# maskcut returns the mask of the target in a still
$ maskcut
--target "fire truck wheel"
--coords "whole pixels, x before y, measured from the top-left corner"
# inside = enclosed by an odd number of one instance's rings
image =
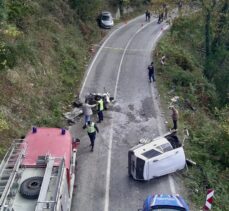
[[[27,199],[37,199],[39,195],[43,179],[43,177],[31,177],[29,178],[24,181],[23,182],[20,187],[20,192],[23,197]]]

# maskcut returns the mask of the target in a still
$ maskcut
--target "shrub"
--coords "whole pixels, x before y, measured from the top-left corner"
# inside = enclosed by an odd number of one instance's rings
[[[170,68],[169,72],[170,71],[169,75],[171,78],[171,80],[176,86],[189,87],[190,83],[195,83],[195,79],[191,73],[189,72],[184,71],[179,67],[178,67],[174,66],[176,67]]]
[[[5,8],[5,2],[4,1],[6,0],[0,0],[0,22],[4,20],[6,20],[7,14]]]
[[[159,44],[155,54],[156,61],[159,61],[162,55],[166,55],[166,62],[163,66],[157,62],[157,69],[158,77],[161,82],[159,87],[162,91],[161,96],[165,95],[165,90],[169,90],[167,94],[177,95],[180,97],[177,105],[180,111],[180,125],[187,125],[190,130],[190,141],[185,145],[186,152],[186,156],[193,160],[197,163],[197,167],[190,168],[186,174],[187,178],[192,178],[192,180],[187,179],[188,188],[190,188],[190,195],[193,201],[201,207],[206,195],[206,187],[208,186],[214,189],[217,193],[215,197],[214,210],[220,211],[223,210],[229,210],[228,200],[229,196],[228,168],[229,164],[229,110],[227,104],[228,100],[227,96],[228,92],[228,54],[227,50],[221,47],[218,54],[213,55],[209,63],[209,72],[212,77],[212,81],[207,80],[203,74],[203,66],[204,62],[202,55],[202,51],[204,44],[203,24],[202,20],[198,21],[193,29],[193,17],[182,17],[182,19],[176,19],[172,27],[172,35],[166,35]],[[185,107],[185,99],[188,99],[197,108],[193,110]],[[169,97],[165,96],[166,102]]]
[[[15,23],[17,27],[24,30],[26,26],[25,23],[25,17],[29,16],[29,15],[33,14],[34,11],[32,5],[30,1],[26,0],[8,0],[6,5],[8,17],[8,21]]]
[[[7,67],[12,68],[15,66],[16,62],[16,58],[14,49],[10,46],[9,46],[3,42],[0,42],[0,71],[5,70]]]
[[[2,113],[0,111],[0,132],[4,130],[10,129],[9,128],[9,126]]]

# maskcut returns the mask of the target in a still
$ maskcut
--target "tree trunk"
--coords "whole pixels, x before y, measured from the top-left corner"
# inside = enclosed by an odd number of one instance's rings
[[[210,29],[211,25],[210,27],[211,19],[211,13],[209,9],[206,10],[205,23],[205,40],[206,56],[206,61],[205,68],[204,72],[206,77],[208,78],[210,77],[209,62],[210,57],[211,53],[211,36]]]
[[[219,13],[220,16],[216,27],[217,27],[216,30],[216,34],[214,39],[212,43],[212,50],[214,54],[217,49],[217,46],[218,48],[221,44],[222,38],[222,34],[224,26],[228,25],[227,24],[227,19],[228,5],[228,1],[225,1],[223,6],[220,12]]]

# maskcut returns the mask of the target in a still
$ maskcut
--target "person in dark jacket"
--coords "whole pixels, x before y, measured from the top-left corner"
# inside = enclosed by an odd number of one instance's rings
[[[153,82],[157,81],[155,79],[154,73],[154,69],[153,62],[150,63],[152,64],[148,66],[148,74],[150,84],[153,79]]]
[[[145,15],[146,21],[150,21],[150,13],[147,9],[145,12]]]
[[[90,139],[91,145],[90,144],[91,148],[92,153],[94,149],[94,144],[96,137],[96,132],[100,133],[99,132],[99,130],[97,126],[94,122],[90,121],[88,121],[86,125],[85,127],[84,125],[84,130],[86,127],[88,135]]]

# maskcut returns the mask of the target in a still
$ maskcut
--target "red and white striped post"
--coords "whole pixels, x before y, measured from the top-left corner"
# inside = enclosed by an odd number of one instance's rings
[[[203,208],[203,211],[206,211],[211,210],[212,205],[213,201],[214,190],[212,189],[208,189],[207,191],[207,195],[205,204]]]

